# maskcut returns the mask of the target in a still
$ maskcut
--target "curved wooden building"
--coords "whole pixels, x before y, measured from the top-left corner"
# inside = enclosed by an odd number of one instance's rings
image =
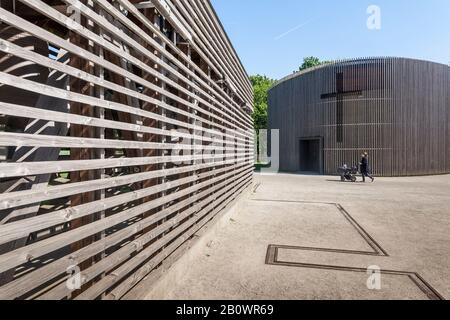
[[[296,73],[279,81],[269,92],[269,126],[273,129],[280,129],[280,170],[291,172],[311,172],[334,175],[338,167],[344,164],[355,165],[359,163],[361,153],[367,151],[370,155],[371,169],[376,176],[399,176],[426,175],[450,173],[450,67],[442,64],[405,58],[368,58],[341,61]]]

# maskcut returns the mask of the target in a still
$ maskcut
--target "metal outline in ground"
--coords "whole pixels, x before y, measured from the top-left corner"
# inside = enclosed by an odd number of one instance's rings
[[[315,264],[295,262],[278,261],[278,250],[282,249],[323,252],[359,255],[368,255],[382,257],[389,257],[388,253],[378,243],[349,213],[341,204],[337,203],[306,201],[279,200],[251,199],[258,202],[291,203],[318,204],[333,205],[357,231],[360,235],[369,245],[374,251],[363,251],[327,248],[280,245],[269,244],[267,251],[265,264],[269,265],[304,268],[325,270],[342,271],[349,272],[368,273],[366,268],[339,266],[335,265]],[[407,277],[431,300],[445,300],[445,298],[435,289],[419,274],[415,272],[391,270],[381,270],[379,273]]]
[[[285,246],[275,245],[269,245],[266,256],[266,264],[269,265],[291,267],[314,269],[327,270],[351,272],[367,273],[367,269],[364,268],[340,266],[334,265],[314,264],[295,262],[278,261],[278,249],[294,249],[303,250],[302,247]],[[408,277],[430,300],[446,300],[443,296],[419,275],[418,273],[405,271],[387,270],[381,270],[380,274]]]
[[[373,237],[355,220],[341,204],[337,203],[322,202],[304,201],[277,200],[276,200],[251,199],[253,201],[260,202],[291,203],[314,204],[322,204],[326,205],[335,206],[338,210],[372,249],[374,251],[363,251],[349,250],[337,249],[314,247],[304,247],[294,246],[297,248],[302,248],[302,250],[328,252],[350,254],[367,255],[385,257],[389,257],[389,255]]]

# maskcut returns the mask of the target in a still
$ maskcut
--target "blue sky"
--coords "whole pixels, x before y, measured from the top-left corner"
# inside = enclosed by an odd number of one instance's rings
[[[249,75],[260,73],[276,79],[287,75],[296,70],[305,56],[316,56],[324,60],[330,60],[346,58],[377,56],[396,56],[423,59],[450,64],[450,0],[299,0],[211,0]],[[371,5],[377,5],[381,10],[381,30],[368,30],[367,25],[367,8]]]

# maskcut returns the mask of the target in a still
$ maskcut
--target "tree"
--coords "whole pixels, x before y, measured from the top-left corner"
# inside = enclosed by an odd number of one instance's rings
[[[302,71],[307,69],[325,64],[330,63],[330,61],[320,61],[320,59],[316,57],[310,56],[312,57],[305,57],[303,60],[303,62],[299,69],[299,71]]]
[[[265,76],[260,75],[256,75],[250,77],[254,92],[254,109],[253,116],[254,124],[257,135],[257,153],[258,157],[257,161],[259,162],[259,131],[262,129],[268,129],[268,90],[272,87],[275,82],[276,81]]]
[[[268,111],[267,113],[268,105],[268,91],[276,81],[264,76],[260,75],[256,75],[250,77],[254,92],[254,108],[253,117],[255,128],[258,132],[261,129],[267,129],[268,121]]]

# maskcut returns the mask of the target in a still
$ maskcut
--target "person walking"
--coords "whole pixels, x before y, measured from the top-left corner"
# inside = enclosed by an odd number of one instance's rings
[[[360,165],[360,173],[361,171],[363,181],[361,182],[365,183],[366,181],[366,177],[370,178],[372,181],[373,183],[375,179],[369,173],[369,157],[367,152],[362,154],[362,157]]]

